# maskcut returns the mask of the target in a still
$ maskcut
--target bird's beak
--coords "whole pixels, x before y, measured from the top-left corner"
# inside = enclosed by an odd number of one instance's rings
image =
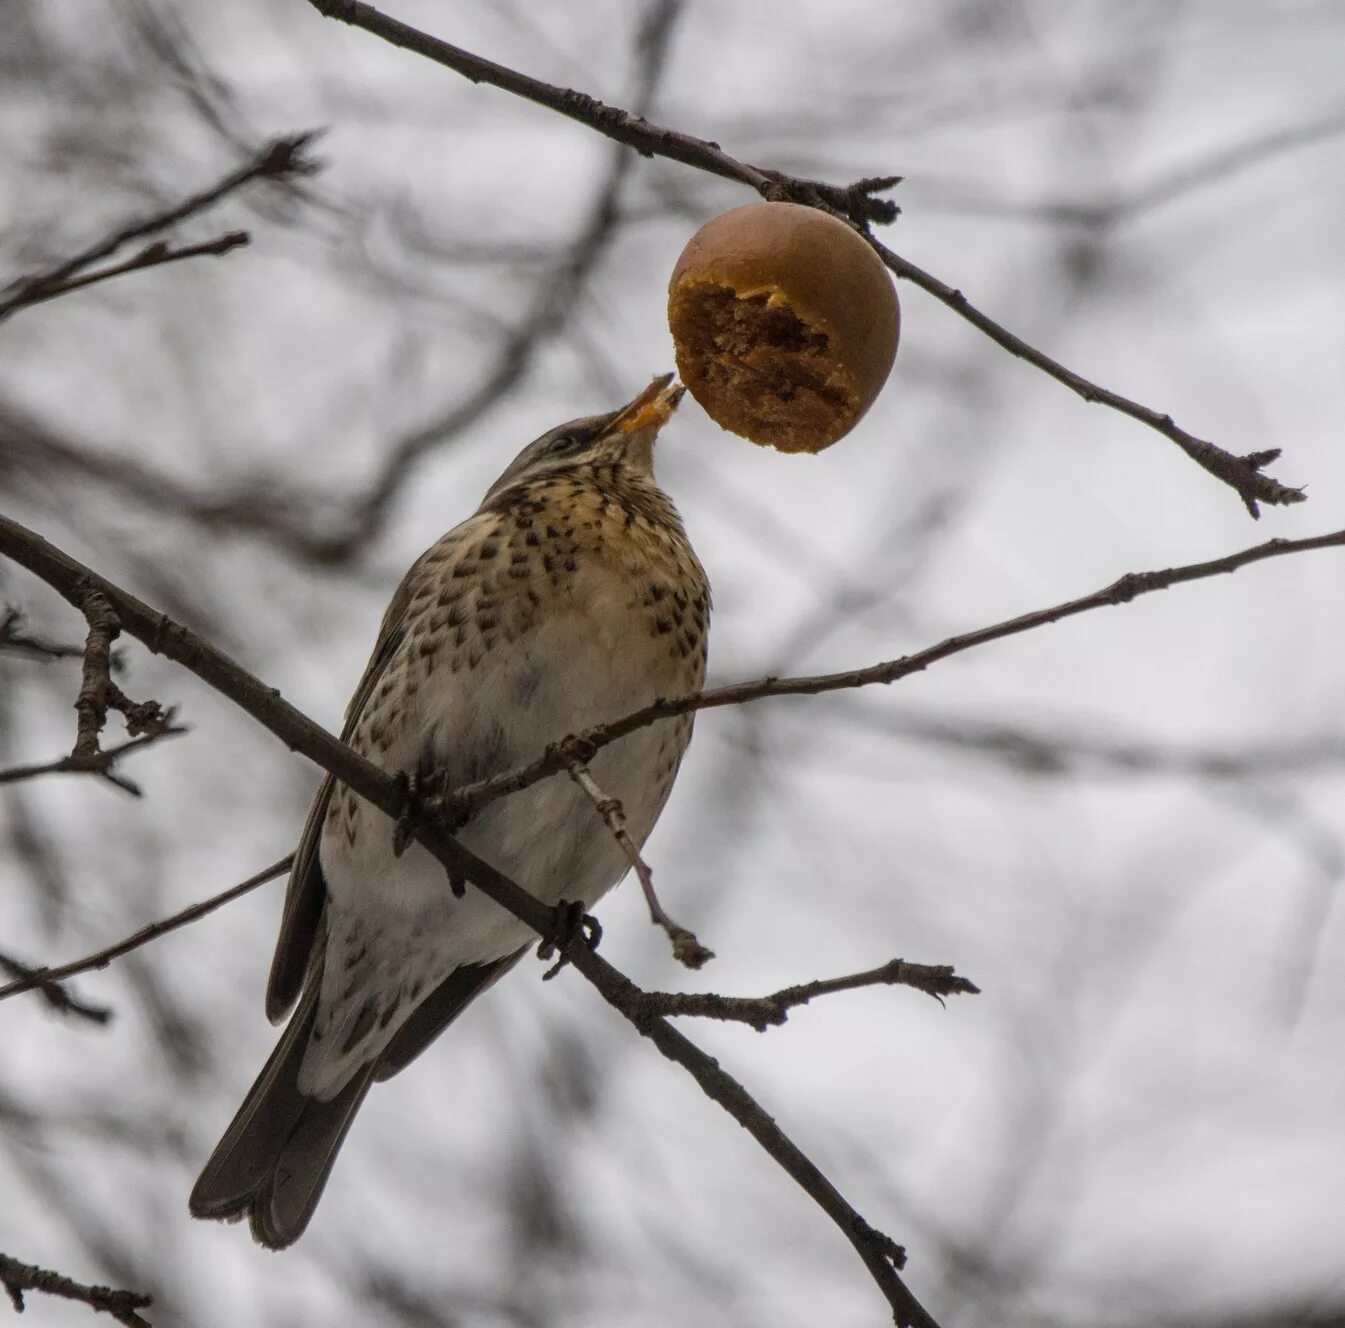
[[[675,410],[686,390],[680,383],[674,383],[674,374],[668,373],[655,378],[640,394],[614,415],[607,429],[607,433],[623,435],[631,442],[645,433],[650,444]]]

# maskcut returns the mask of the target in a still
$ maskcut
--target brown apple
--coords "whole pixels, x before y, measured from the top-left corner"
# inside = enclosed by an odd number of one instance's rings
[[[725,429],[786,452],[819,452],[849,432],[869,408],[889,377],[898,344],[900,317],[896,291],[884,265],[864,239],[846,223],[818,209],[784,202],[760,202],[738,207],[711,220],[692,236],[676,264],[669,286],[668,314],[680,379],[711,417]]]

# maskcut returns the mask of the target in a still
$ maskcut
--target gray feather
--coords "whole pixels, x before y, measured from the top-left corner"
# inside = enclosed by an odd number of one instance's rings
[[[299,1093],[295,1082],[316,1010],[318,984],[311,981],[288,1027],[204,1169],[190,1196],[190,1210],[197,1217],[233,1220],[247,1215],[255,1238],[263,1245],[280,1250],[298,1238],[308,1223],[352,1119],[372,1081],[373,1065],[366,1068],[333,1101],[321,1102]]]

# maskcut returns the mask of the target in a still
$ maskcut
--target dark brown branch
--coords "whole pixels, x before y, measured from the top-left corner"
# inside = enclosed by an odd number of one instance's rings
[[[653,924],[662,928],[671,941],[674,957],[686,967],[697,970],[714,957],[714,952],[703,946],[692,932],[678,924],[663,908],[654,887],[651,868],[643,858],[628,830],[624,810],[620,801],[607,795],[597,783],[586,765],[578,761],[571,761],[568,766],[570,777],[588,797],[630,863],[640,884]]]
[[[62,288],[71,288],[71,278],[130,243],[155,235],[218,204],[222,199],[257,180],[280,180],[313,173],[318,167],[305,153],[316,136],[312,131],[278,139],[264,147],[255,157],[208,188],[146,218],[125,225],[74,256],[45,271],[14,281],[0,297],[0,322],[20,309],[50,297]]]
[[[649,1014],[669,1016],[695,1016],[749,1024],[760,1032],[785,1023],[790,1009],[806,1004],[815,997],[877,985],[902,985],[914,988],[942,1002],[945,997],[961,994],[979,994],[980,988],[968,980],[956,974],[951,966],[919,964],[895,959],[877,968],[863,972],[791,986],[764,997],[754,998],[727,997],[713,993],[645,993],[643,1003]]]
[[[14,307],[28,307],[121,275],[201,256],[221,256],[250,243],[250,235],[244,231],[232,231],[210,241],[174,248],[165,241],[154,242],[126,261],[100,270],[71,278],[62,283],[45,285],[30,294]]]
[[[580,91],[549,84],[480,57],[416,29],[358,0],[309,0],[324,15],[361,28],[397,46],[423,56],[479,84],[489,84],[572,119],[643,155],[665,157],[750,187],[766,198],[825,204],[860,224],[892,222],[900,211],[893,202],[871,197],[898,184],[900,176],[870,177],[843,187],[802,179],[737,161],[715,143],[652,123],[640,115],[604,103]]]
[[[1009,353],[1037,367],[1089,403],[1103,404],[1144,424],[1176,443],[1193,461],[1238,492],[1253,519],[1259,516],[1258,502],[1285,506],[1307,500],[1303,489],[1281,485],[1261,472],[1282,454],[1274,448],[1237,456],[1180,428],[1170,415],[1136,403],[1081,376],[1027,343],[972,305],[966,296],[870,237],[870,242],[891,271],[914,284],[952,308]]]
[[[1013,334],[971,304],[962,293],[892,252],[870,234],[869,224],[892,222],[899,211],[891,202],[872,197],[900,182],[897,176],[868,178],[845,187],[804,179],[737,161],[715,143],[660,126],[580,92],[552,85],[484,59],[398,21],[359,0],[309,0],[322,14],[361,28],[397,46],[413,51],[478,83],[487,83],[572,119],[647,156],[661,156],[745,185],[769,200],[787,200],[836,212],[856,226],[895,275],[913,282],[977,327],[1003,348],[1049,375],[1089,402],[1101,403],[1149,426],[1178,445],[1195,462],[1236,491],[1253,517],[1259,516],[1259,502],[1282,505],[1305,501],[1303,489],[1283,485],[1261,472],[1281,455],[1278,448],[1265,449],[1238,456],[1179,428],[1168,414],[1135,403],[1078,375]]]
[[[136,783],[115,768],[124,756],[165,738],[184,735],[189,731],[186,727],[174,725],[171,721],[175,712],[171,710],[165,716],[162,726],[108,749],[101,749],[89,754],[70,754],[49,762],[11,767],[0,771],[0,785],[17,782],[49,774],[91,774],[99,776],[133,796],[142,796],[142,790]]]
[[[78,608],[91,588],[106,596],[124,629],[152,651],[178,662],[254,718],[289,747],[309,757],[390,818],[389,835],[405,809],[405,782],[378,769],[282,699],[279,695],[210,644],[8,518],[0,517],[0,553],[26,567]],[[689,1071],[704,1093],[731,1115],[836,1224],[860,1257],[902,1328],[938,1328],[897,1274],[905,1256],[892,1240],[869,1224],[734,1077],[664,1020],[638,1009],[643,991],[589,947],[582,935],[569,935],[564,954],[601,994],[668,1058]],[[544,938],[562,934],[571,914],[564,904],[552,910],[433,824],[417,823],[413,835],[444,866],[451,879],[466,879]]]
[[[141,1293],[79,1283],[63,1275],[18,1261],[0,1252],[0,1279],[16,1311],[22,1313],[25,1307],[24,1292],[33,1291],[86,1304],[95,1311],[108,1314],[119,1323],[132,1328],[151,1328],[149,1321],[136,1312],[151,1305],[152,1297]]]
[[[59,982],[42,971],[34,969],[5,954],[0,953],[0,968],[12,979],[28,984],[26,988],[37,990],[49,1006],[60,1013],[73,1015],[101,1025],[108,1024],[113,1014],[107,1007],[89,1005],[82,1002],[61,986]],[[0,988],[0,995],[9,988]]]
[[[50,774],[76,773],[97,775],[133,796],[142,796],[142,791],[138,785],[115,768],[117,762],[128,754],[166,738],[185,734],[189,730],[171,723],[173,712],[169,710],[162,727],[108,749],[100,749],[88,754],[73,753],[49,762],[13,767],[0,771],[0,785],[17,782]]]
[[[132,701],[114,682],[109,682],[107,697],[109,707],[122,714],[127,731],[131,737],[155,736],[168,732],[177,711],[174,707],[164,708],[158,701],[151,699],[141,702]],[[183,728],[173,732],[186,732]]]
[[[657,701],[619,720],[592,728],[553,745],[529,764],[457,790],[446,796],[460,809],[471,810],[566,770],[571,760],[586,755],[654,722],[678,715],[777,696],[819,694],[877,684],[891,684],[946,657],[1102,607],[1115,606],[1174,585],[1228,573],[1269,558],[1328,548],[1345,547],[1344,530],[1298,540],[1274,539],[1218,559],[1161,570],[1129,574],[1091,594],[948,639],[917,653],[863,668],[824,675],[783,678],[770,677]]]
[[[939,1328],[936,1322],[918,1302],[896,1273],[905,1265],[904,1249],[865,1221],[815,1165],[806,1157],[733,1077],[661,1017],[642,1009],[643,991],[581,943],[566,951],[572,963],[591,981],[606,1001],[632,1022],[640,1033],[651,1040],[664,1056],[687,1069],[705,1093],[748,1130],[768,1154],[816,1201],[848,1238],[888,1302],[898,1328]]]
[[[117,616],[105,597],[93,590],[84,596],[80,604],[89,628],[83,650],[82,682],[75,704],[78,731],[70,754],[55,761],[0,770],[0,785],[52,773],[97,774],[135,797],[141,794],[138,785],[114,769],[119,758],[154,741],[186,732],[185,728],[174,725],[174,710],[165,710],[157,701],[133,702],[110,677],[114,661],[112,645],[121,631]],[[109,708],[123,713],[132,740],[104,751],[99,743]]]
[[[29,970],[25,976],[0,987],[0,1000],[62,981],[77,974],[107,967],[112,961],[172,931],[192,923],[258,887],[287,872],[292,864],[293,856],[289,855],[223,892],[190,906],[167,918],[148,925],[113,945],[81,958],[58,966]]]
[[[81,687],[75,703],[77,715],[77,735],[71,755],[71,761],[86,763],[99,755],[99,740],[107,715],[111,683],[111,646],[121,630],[116,615],[104,597],[92,591],[81,606],[89,627],[84,649]]]

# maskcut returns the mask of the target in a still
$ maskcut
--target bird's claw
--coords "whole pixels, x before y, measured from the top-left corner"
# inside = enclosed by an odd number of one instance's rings
[[[419,770],[408,772],[399,770],[397,777],[403,791],[401,808],[394,824],[393,839],[394,857],[400,858],[413,839],[418,826],[437,816],[446,832],[453,835],[470,817],[469,812],[454,802],[442,789],[444,781],[441,772]],[[449,868],[447,872],[450,890],[455,898],[465,897],[467,880],[462,874]]]
[[[400,858],[413,838],[422,810],[422,782],[419,772],[398,771],[397,778],[402,787],[401,808],[395,821],[393,833],[393,850],[395,858]]]
[[[596,918],[586,913],[583,902],[561,900],[556,907],[556,924],[549,936],[543,938],[538,948],[538,957],[544,961],[556,955],[556,963],[543,974],[543,980],[551,980],[568,962],[568,950],[577,941],[582,940],[590,950],[596,949],[602,937],[601,925]]]
[[[454,834],[471,820],[472,808],[462,802],[448,785],[445,770],[424,762],[414,770],[395,772],[403,792],[402,804],[396,823],[400,855],[414,834],[418,822],[435,823],[448,834]]]

